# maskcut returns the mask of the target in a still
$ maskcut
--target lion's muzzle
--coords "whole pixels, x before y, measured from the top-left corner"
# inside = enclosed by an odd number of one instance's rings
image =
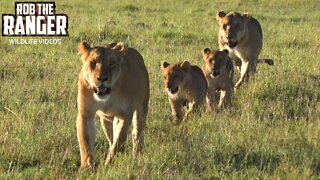
[[[93,89],[94,93],[98,95],[98,96],[102,96],[109,95],[111,91],[111,88],[106,87],[102,85],[98,87],[93,87]]]
[[[233,40],[228,40],[227,45],[231,48],[233,48],[237,46],[238,42]]]
[[[177,93],[178,89],[178,87],[169,87],[167,88],[170,93],[173,94]]]

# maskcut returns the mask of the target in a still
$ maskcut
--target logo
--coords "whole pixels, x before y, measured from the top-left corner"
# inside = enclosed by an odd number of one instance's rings
[[[55,11],[56,5],[55,7],[55,2],[15,2],[15,14],[2,14],[2,36],[68,36],[68,16],[65,14],[56,14]]]

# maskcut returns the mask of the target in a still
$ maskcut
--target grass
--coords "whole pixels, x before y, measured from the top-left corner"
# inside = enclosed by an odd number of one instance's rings
[[[151,179],[254,179],[318,179],[320,175],[320,68],[320,20],[319,3],[314,0],[290,0],[209,1],[172,0],[158,1],[139,0],[131,1],[106,1],[100,0],[92,2],[69,0],[71,1],[56,1],[56,12],[68,14],[69,20],[69,37],[63,38],[61,45],[9,45],[9,38],[0,38],[0,120],[0,179],[73,179],[77,178],[84,179]],[[78,171],[80,161],[78,144],[76,136],[76,102],[78,73],[81,67],[77,46],[81,40],[86,40],[95,45],[117,41],[123,41],[140,51],[144,58],[150,75],[151,95],[145,141],[144,155],[133,160],[131,140],[127,142],[127,150],[116,158],[116,162],[110,167],[99,165],[94,173]],[[221,9],[229,11],[249,12],[260,21],[264,34],[264,46],[260,57],[272,58],[275,62],[275,66],[259,65],[255,80],[235,94],[232,107],[223,112],[216,114],[191,115],[190,121],[179,126],[172,126],[169,104],[163,87],[160,66],[162,61],[176,62],[187,60],[202,67],[201,50],[206,47],[217,49],[217,35],[218,25],[214,18],[216,13]],[[97,139],[95,147],[96,158],[102,165],[108,145],[98,122],[97,125]],[[1,13],[13,13],[14,1],[0,1]]]

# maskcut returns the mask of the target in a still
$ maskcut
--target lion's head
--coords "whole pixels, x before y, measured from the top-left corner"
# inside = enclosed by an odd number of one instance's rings
[[[203,51],[203,58],[205,62],[205,67],[208,71],[210,76],[213,78],[215,78],[219,76],[220,74],[226,67],[227,62],[229,59],[228,53],[230,53],[226,49],[222,51],[212,51],[208,48],[205,48]]]
[[[251,18],[249,14],[245,13],[241,14],[237,12],[231,12],[227,14],[223,11],[221,11],[217,13],[216,18],[220,25],[220,34],[222,42],[232,48],[236,47],[241,40],[245,35],[247,31],[247,27],[246,29],[247,23]]]
[[[121,65],[123,61],[126,54],[126,46],[122,43],[117,43],[119,44],[113,43],[108,45],[95,47],[90,47],[90,45],[85,42],[81,42],[79,45],[79,52],[82,56],[81,58],[83,62],[83,66],[82,70],[83,76],[89,85],[92,89],[94,93],[94,97],[98,100],[103,100],[107,99],[108,95],[111,93],[114,86],[117,82],[120,76],[121,72]]]
[[[164,79],[164,84],[166,89],[171,95],[175,95],[179,90],[180,87],[184,85],[185,79],[187,75],[190,68],[190,64],[188,61],[184,61],[184,62],[171,65],[168,63],[167,62],[163,62],[162,66],[161,66]]]

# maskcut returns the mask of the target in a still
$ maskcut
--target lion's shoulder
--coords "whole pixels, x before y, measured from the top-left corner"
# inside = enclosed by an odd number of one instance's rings
[[[193,78],[194,84],[200,84],[196,86],[199,88],[203,88],[203,86],[207,87],[207,83],[204,73],[201,68],[195,65],[192,65],[190,68],[190,72],[193,76],[194,80]]]
[[[250,30],[250,28],[254,28],[258,31],[261,36],[262,36],[262,30],[261,25],[258,20],[252,17],[251,16],[249,23],[248,21],[247,25]]]

